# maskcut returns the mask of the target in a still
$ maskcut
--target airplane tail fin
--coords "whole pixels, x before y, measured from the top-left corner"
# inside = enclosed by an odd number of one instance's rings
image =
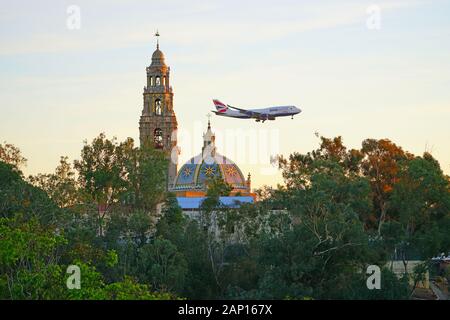
[[[228,109],[228,106],[220,101],[216,99],[213,99],[213,102],[216,108],[219,113],[226,113]]]

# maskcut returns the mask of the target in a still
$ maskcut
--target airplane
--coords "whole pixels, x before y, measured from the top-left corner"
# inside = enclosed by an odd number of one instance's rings
[[[213,102],[216,108],[216,111],[211,111],[216,114],[216,115],[243,119],[256,119],[256,123],[262,121],[263,124],[267,120],[274,120],[278,117],[289,116],[293,119],[293,116],[300,113],[301,111],[300,109],[294,106],[276,106],[264,108],[256,109],[243,109],[227,105],[216,99],[213,99]]]

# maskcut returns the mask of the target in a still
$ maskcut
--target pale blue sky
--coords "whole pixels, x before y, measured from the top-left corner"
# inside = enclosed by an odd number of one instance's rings
[[[226,153],[227,134],[239,132],[279,137],[279,152],[286,155],[294,151],[308,152],[317,146],[316,132],[329,137],[342,135],[348,147],[358,147],[364,138],[389,138],[411,152],[420,154],[427,148],[440,162],[446,172],[450,173],[450,0],[420,0],[266,1],[140,1],[135,0],[95,1],[1,1],[0,7],[0,140],[18,145],[28,159],[27,174],[53,171],[61,154],[77,159],[84,139],[90,140],[103,130],[109,136],[138,138],[138,122],[142,107],[142,89],[145,84],[145,70],[155,46],[154,33],[157,27],[161,34],[161,48],[171,69],[171,81],[175,91],[174,104],[180,129],[181,159],[185,160],[198,153],[201,141],[200,128],[205,125],[207,112],[212,109],[211,98],[218,98],[230,104],[243,107],[294,103],[304,112],[293,120],[287,118],[265,123],[212,117],[213,127],[217,134],[219,152]],[[254,164],[230,152],[230,158],[237,161],[244,173],[252,172],[254,187],[281,182],[280,174],[264,174],[265,163]],[[370,30],[366,27],[367,9],[373,3],[381,8],[381,30]],[[66,26],[68,5],[78,5],[81,10],[81,30],[69,30]],[[259,143],[256,151],[261,152],[264,143]]]

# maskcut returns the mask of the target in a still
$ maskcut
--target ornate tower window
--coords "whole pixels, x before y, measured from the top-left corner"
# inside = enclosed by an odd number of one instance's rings
[[[158,75],[155,79],[155,84],[156,86],[160,86],[161,82],[161,80],[159,76]]]
[[[154,138],[155,148],[163,148],[163,134],[161,129],[160,128],[156,128],[154,131]]]
[[[162,100],[158,99],[155,102],[155,113],[156,115],[160,115],[162,114],[162,110],[161,101]]]
[[[150,86],[154,86],[153,77],[150,77]]]

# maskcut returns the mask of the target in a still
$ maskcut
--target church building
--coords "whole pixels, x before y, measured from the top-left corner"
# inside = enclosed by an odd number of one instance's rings
[[[253,203],[256,195],[251,192],[251,183],[250,174],[245,178],[238,166],[231,160],[216,151],[215,138],[209,120],[207,129],[203,136],[203,146],[201,152],[186,162],[177,173],[178,154],[177,139],[177,120],[173,105],[173,90],[170,84],[170,68],[166,65],[164,55],[160,49],[158,39],[156,49],[153,54],[150,66],[146,68],[147,78],[147,84],[144,88],[143,97],[143,108],[139,123],[141,145],[148,143],[153,143],[154,147],[166,153],[169,160],[169,165],[167,175],[168,180],[167,190],[176,193],[178,202],[183,211],[189,214],[198,210],[206,195],[208,179],[220,177],[233,188],[229,196],[219,198],[224,206],[237,207],[242,203]]]

